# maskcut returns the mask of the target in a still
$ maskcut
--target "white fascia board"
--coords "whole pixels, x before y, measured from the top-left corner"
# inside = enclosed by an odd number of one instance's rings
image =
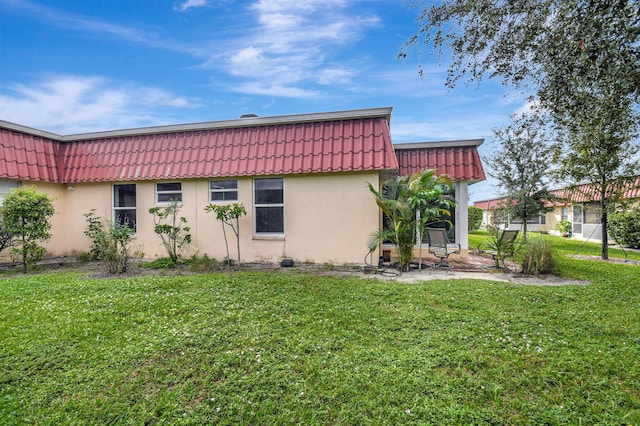
[[[431,148],[458,147],[463,146],[474,146],[479,147],[484,141],[484,139],[470,139],[466,140],[437,141],[431,142],[420,142],[400,143],[396,143],[392,146],[397,150],[416,149]]]
[[[57,140],[61,140],[62,136],[54,133],[44,131],[29,127],[6,121],[0,119],[0,128],[3,128],[23,133],[41,137],[49,139]]]

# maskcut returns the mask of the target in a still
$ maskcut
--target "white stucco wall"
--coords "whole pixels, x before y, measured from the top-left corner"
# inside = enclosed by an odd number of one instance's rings
[[[285,207],[285,231],[283,236],[263,237],[253,234],[253,177],[238,178],[238,201],[244,204],[249,214],[240,220],[242,261],[279,261],[284,258],[320,263],[362,263],[367,252],[366,243],[368,236],[378,228],[380,219],[379,211],[367,187],[367,181],[377,187],[379,183],[378,171],[336,174],[292,175],[284,176]],[[53,219],[52,240],[46,245],[50,256],[68,256],[89,251],[90,241],[84,234],[86,227],[85,214],[94,209],[99,217],[112,218],[112,183],[84,183],[79,184],[35,184],[39,189],[52,195],[57,213]],[[221,225],[212,213],[207,213],[203,210],[209,202],[209,179],[181,181],[183,202],[180,214],[186,218],[193,237],[191,246],[184,252],[184,256],[205,255],[218,259],[226,257],[226,252]],[[137,233],[134,241],[142,248],[146,258],[167,257],[160,240],[154,232],[149,208],[156,206],[155,182],[121,182],[136,184]],[[228,234],[231,258],[235,258],[235,240],[229,229]]]

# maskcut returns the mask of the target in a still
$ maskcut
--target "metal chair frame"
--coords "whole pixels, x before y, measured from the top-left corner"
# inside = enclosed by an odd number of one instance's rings
[[[450,254],[461,254],[461,247],[459,243],[450,243],[447,237],[446,229],[442,228],[427,228],[428,246],[428,252],[441,259],[438,263],[434,264],[434,267],[439,268],[453,268],[453,266],[443,260],[448,258]]]

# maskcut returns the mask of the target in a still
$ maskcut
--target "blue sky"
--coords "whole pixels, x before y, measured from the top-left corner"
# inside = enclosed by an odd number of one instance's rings
[[[158,125],[232,119],[248,112],[267,116],[393,106],[391,130],[394,143],[406,142],[486,138],[480,155],[489,155],[492,128],[507,125],[510,115],[526,107],[524,99],[508,94],[498,81],[489,80],[448,90],[445,85],[447,59],[413,52],[407,60],[396,59],[402,45],[417,30],[417,11],[406,0],[107,0],[0,0],[0,119],[61,134]],[[489,181],[471,186],[471,200],[493,198],[497,192]],[[418,75],[418,64],[423,64],[424,77]]]

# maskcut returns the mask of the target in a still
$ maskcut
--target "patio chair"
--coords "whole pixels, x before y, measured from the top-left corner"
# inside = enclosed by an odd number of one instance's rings
[[[517,248],[516,240],[520,230],[503,230],[497,240],[490,243],[481,243],[478,247],[478,253],[483,254],[485,253],[490,254],[495,262],[495,268],[500,270],[504,265],[504,261],[507,257],[513,259]],[[486,250],[482,248],[486,246]],[[500,264],[502,261],[502,267]]]
[[[446,230],[443,228],[427,228],[428,244],[428,252],[439,258],[441,260],[433,267],[444,268],[453,268],[453,266],[443,261],[451,254],[459,254],[461,251],[461,247],[459,243],[452,243],[448,241]]]

